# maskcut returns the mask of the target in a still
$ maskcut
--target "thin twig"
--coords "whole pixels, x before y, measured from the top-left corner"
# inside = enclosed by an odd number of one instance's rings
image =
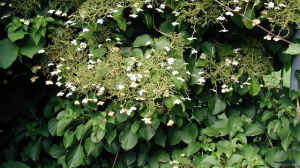
[[[293,44],[294,43],[286,39],[281,36],[275,34],[262,26],[258,24],[259,25],[255,25],[259,28],[271,35],[278,38],[283,41],[289,44]],[[246,16],[240,13],[235,11],[228,6],[224,4],[218,0],[213,0],[216,2],[221,6],[229,11],[234,12],[232,13],[237,13],[239,15],[243,17],[249,21],[252,22],[253,20]]]
[[[251,0],[248,0],[247,4],[244,11],[243,16],[245,16],[249,5]]]
[[[155,30],[160,33],[171,38],[173,37],[168,34],[160,31],[155,25],[154,14],[152,17],[152,23],[154,30]]]
[[[119,151],[118,151],[115,158],[113,163],[112,168],[114,168],[115,165],[117,161],[118,157]]]

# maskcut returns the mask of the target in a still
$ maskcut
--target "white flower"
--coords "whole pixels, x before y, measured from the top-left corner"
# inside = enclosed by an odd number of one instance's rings
[[[60,97],[64,95],[64,92],[58,92],[57,95],[58,96]]]
[[[53,82],[50,80],[49,80],[45,82],[47,86],[48,85],[53,85]]]
[[[137,8],[136,11],[138,12],[142,12],[144,10],[140,8]]]
[[[60,10],[58,10],[54,13],[59,16],[62,14],[62,11]]]
[[[234,60],[232,61],[232,65],[238,66],[237,65],[240,63],[238,61]]]
[[[83,28],[83,32],[88,32],[90,30],[87,28]]]
[[[197,38],[192,36],[192,37],[187,38],[187,40],[192,41],[197,39]]]
[[[71,20],[67,20],[69,21],[65,22],[65,24],[71,24],[75,23]]]
[[[1,7],[2,5],[2,7],[6,5],[6,3],[5,2],[1,2],[0,5]]]
[[[144,57],[147,59],[151,58],[151,54],[149,54]]]
[[[186,81],[181,77],[177,77],[176,79],[182,82]]]
[[[238,3],[240,1],[238,0],[233,0],[234,3]]]
[[[226,84],[225,84],[224,84],[221,86],[223,89],[228,87],[227,86]]]
[[[241,7],[234,7],[236,8],[232,11],[236,12],[239,12],[241,9]]]
[[[117,13],[119,11],[117,9],[113,9],[112,12],[113,13]]]
[[[172,26],[176,26],[179,25],[179,22],[175,22],[177,21],[173,22],[172,21]]]
[[[174,101],[174,104],[181,104],[181,100],[177,99]]]
[[[170,51],[170,48],[166,46],[166,47],[163,48],[168,52]]]
[[[220,21],[224,21],[226,18],[223,16],[218,16],[220,17],[215,18]]]
[[[105,102],[104,101],[100,101],[96,104],[102,106],[103,106]]]
[[[61,82],[56,82],[56,84],[59,88],[62,84]]]
[[[144,92],[145,93],[148,92],[144,89],[140,90],[139,89],[138,93],[141,97],[142,96]]]
[[[226,29],[223,29],[218,32],[223,32],[224,33],[230,31]]]
[[[175,70],[175,71],[172,72],[172,75],[176,75],[180,73],[179,72]]]
[[[155,10],[161,13],[165,12],[162,10],[163,9],[157,8]]]
[[[172,126],[174,125],[174,121],[173,120],[169,120],[167,124],[167,126],[171,127]]]
[[[168,58],[167,61],[169,65],[175,64],[173,63],[177,60],[174,58]]]
[[[139,85],[135,82],[132,82],[130,86],[131,88],[135,88]]]
[[[235,15],[231,12],[229,11],[225,13],[225,15],[232,16],[233,16]]]
[[[145,45],[147,45],[145,46],[151,45],[151,41],[147,41]]]
[[[191,54],[197,54],[199,52],[195,49],[192,49]]]
[[[136,14],[130,14],[129,17],[133,18],[137,18],[139,16]]]
[[[267,35],[263,38],[267,40],[272,40],[272,36],[271,35]]]
[[[63,13],[62,16],[65,17],[67,16],[67,13]]]
[[[203,77],[201,77],[196,81],[200,84],[202,84],[206,82],[205,78]]]
[[[165,4],[161,4],[160,7],[161,9],[165,9],[166,5]]]
[[[123,108],[120,110],[120,114],[127,113],[127,109]]]
[[[206,59],[206,54],[205,53],[201,53],[200,58],[202,59]]]
[[[268,2],[270,3],[265,3],[266,6],[267,4],[267,8],[274,8],[275,5],[274,2]]]
[[[171,12],[175,15],[173,16],[179,16],[181,14],[179,12],[175,11]]]
[[[51,14],[52,14],[56,11],[53,9],[52,9],[47,12]]]
[[[81,48],[85,49],[87,46],[87,44],[83,42],[81,42],[80,45]]]
[[[82,101],[82,104],[87,104],[88,103],[88,99],[86,98],[85,97]]]
[[[74,93],[70,92],[66,95],[67,99],[69,97]]]
[[[286,5],[282,3],[281,4],[280,2],[279,7],[284,8],[286,7]]]
[[[120,84],[118,86],[118,90],[122,90],[126,87],[124,85]]]
[[[133,106],[134,107],[131,107],[127,112],[128,117],[133,111],[137,110],[137,108]]]
[[[75,105],[79,105],[81,103],[77,100],[75,101],[74,102]]]
[[[114,114],[113,110],[112,112],[111,110],[108,114],[108,116],[113,116]]]
[[[40,54],[45,53],[45,51],[46,50],[42,49],[37,52]]]
[[[142,119],[143,122],[148,125],[152,124],[151,118],[148,118],[146,117]]]
[[[254,19],[253,21],[252,19],[252,25],[255,26],[261,23],[262,22],[258,19]]]
[[[99,19],[97,19],[97,24],[103,24],[104,22],[105,21],[101,18]]]
[[[151,9],[152,8],[154,7],[150,4],[146,6],[148,7],[147,8]]]
[[[274,37],[273,40],[277,42],[278,41],[282,39],[279,37]]]
[[[28,26],[30,23],[30,21],[28,20],[24,20],[24,24]]]

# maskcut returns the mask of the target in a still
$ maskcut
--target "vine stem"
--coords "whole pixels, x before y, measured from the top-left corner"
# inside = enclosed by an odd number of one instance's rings
[[[286,39],[279,35],[277,35],[272,32],[259,24],[257,25],[255,25],[259,28],[271,35],[275,37],[277,37],[281,40],[289,44],[293,44],[294,43]],[[214,0],[214,1],[227,10],[231,12],[236,13],[241,16],[248,20],[248,21],[252,22],[253,20],[248,17],[247,16],[235,11],[228,6],[224,4],[218,0]]]
[[[119,151],[118,151],[115,158],[113,163],[112,168],[114,168],[115,165],[118,158]]]
[[[248,0],[247,4],[244,11],[243,16],[245,16],[249,5],[251,0]]]

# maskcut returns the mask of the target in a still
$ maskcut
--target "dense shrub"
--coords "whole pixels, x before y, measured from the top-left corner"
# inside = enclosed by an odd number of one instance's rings
[[[0,42],[0,60],[1,74],[5,82],[1,83],[4,87],[12,84],[22,88],[21,78],[31,82],[33,88],[40,88],[44,91],[37,92],[24,104],[25,114],[35,116],[27,118],[13,115],[12,128],[5,130],[3,141],[8,146],[2,146],[1,161],[1,168],[29,167],[54,168],[96,167],[191,168],[228,167],[232,168],[253,167],[275,167],[300,165],[300,153],[299,148],[300,136],[298,92],[289,89],[290,72],[292,61],[292,55],[300,55],[299,39],[293,37],[299,27],[300,19],[300,7],[299,0],[254,1],[242,0],[204,0],[200,1],[188,0],[127,0],[122,1],[92,0],[14,0],[1,3],[1,27],[3,31]],[[45,84],[48,88],[40,87]],[[10,90],[3,90],[9,94]]]

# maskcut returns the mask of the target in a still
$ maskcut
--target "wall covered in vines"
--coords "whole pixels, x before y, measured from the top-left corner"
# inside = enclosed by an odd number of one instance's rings
[[[295,167],[300,166],[300,111],[298,87],[291,89],[290,84],[298,81],[300,69],[296,58],[300,53],[300,10],[300,0],[118,0],[5,0],[0,2],[0,87],[1,93],[0,142],[0,168],[175,168],[266,168]]]

